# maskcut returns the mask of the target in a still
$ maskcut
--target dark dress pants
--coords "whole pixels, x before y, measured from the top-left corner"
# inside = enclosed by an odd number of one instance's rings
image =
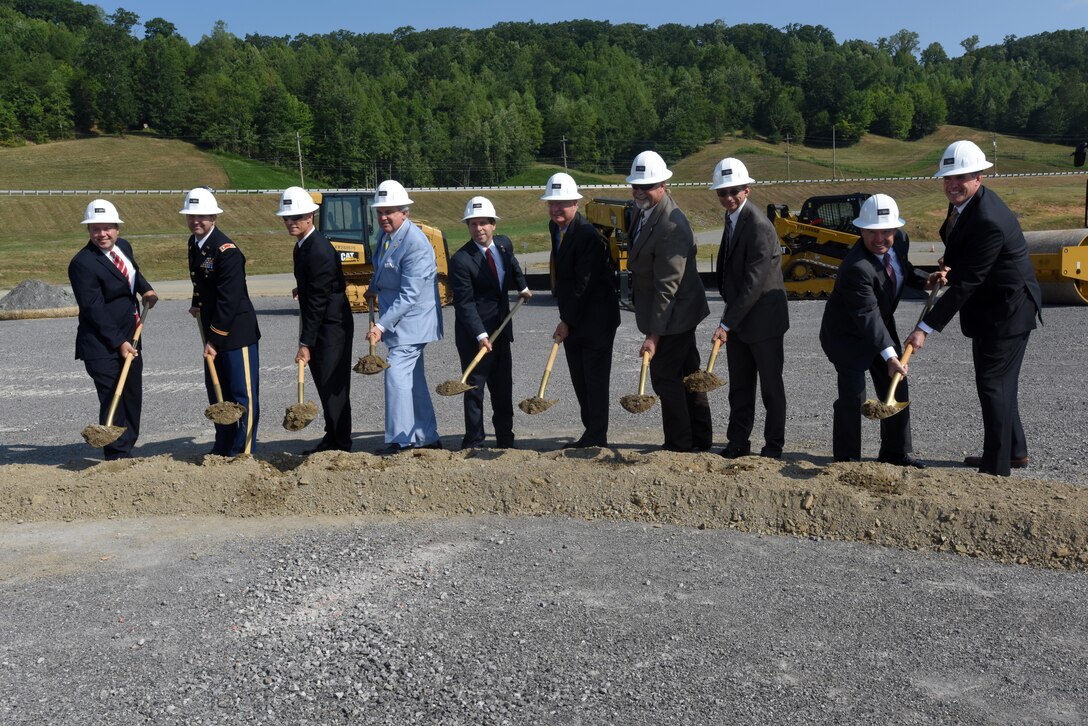
[[[483,421],[484,388],[486,384],[493,412],[492,421],[495,432],[496,445],[501,447],[513,445],[512,362],[510,341],[501,337],[493,343],[493,349],[483,357],[466,380],[466,384],[474,387],[463,394],[465,432],[462,442],[462,448],[470,448],[482,445],[486,437]],[[479,351],[479,341],[468,342],[462,339],[457,341],[457,348],[463,371]]]
[[[1015,336],[996,338],[973,338],[972,342],[976,387],[982,410],[984,438],[980,472],[1003,476],[1009,476],[1011,458],[1027,457],[1027,444],[1018,409],[1018,380],[1030,332]]]
[[[310,371],[321,402],[325,424],[325,433],[319,448],[350,451],[352,446],[352,432],[350,399],[351,365],[353,337],[353,320],[349,317],[345,325],[325,326],[319,332],[314,346],[311,350]]]
[[[860,460],[862,444],[862,404],[866,397],[865,382],[865,371],[836,366],[838,389],[838,397],[833,406],[833,455],[836,460]],[[904,455],[912,452],[912,442],[910,430],[910,408],[906,407],[899,413],[880,421],[880,447],[879,456],[898,460]],[[882,401],[886,399],[891,379],[887,372],[887,363],[878,355],[874,359],[869,371],[878,399]],[[899,402],[909,401],[908,379],[902,379],[896,390],[895,400]]]
[[[104,459],[109,460],[130,457],[139,433],[142,405],[142,374],[143,360],[142,355],[133,359],[118,405],[111,424],[126,429],[119,438],[103,448]],[[123,365],[124,359],[119,355],[108,358],[84,360],[85,369],[94,382],[100,404],[99,423],[106,424],[109,411]]]
[[[784,337],[780,336],[748,343],[730,332],[726,345],[729,376],[729,397],[730,411],[727,432],[727,447],[747,450],[750,445],[750,437],[754,424],[757,376],[762,400],[766,412],[764,432],[764,451],[780,455],[784,446],[786,413],[786,398],[783,379],[784,353]]]
[[[661,336],[650,362],[650,377],[654,392],[660,397],[665,449],[679,451],[704,451],[710,449],[713,437],[712,418],[706,393],[689,392],[683,383],[683,377],[700,369],[700,359],[695,340],[695,329],[681,333]]]
[[[579,406],[584,431],[578,442],[591,446],[607,446],[610,398],[609,392],[613,351],[616,329],[612,328],[592,341],[570,335],[564,340],[563,347],[573,386]]]

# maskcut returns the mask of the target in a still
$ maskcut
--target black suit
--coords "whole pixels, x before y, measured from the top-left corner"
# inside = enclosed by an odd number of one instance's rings
[[[470,240],[451,257],[449,264],[449,281],[454,294],[455,316],[455,342],[463,369],[467,366],[480,350],[479,335],[491,335],[511,310],[507,290],[521,291],[528,287],[520,264],[514,255],[511,241],[505,236],[495,235],[489,248],[497,256],[496,265],[501,268],[502,283],[496,278],[477,242]],[[485,383],[490,394],[496,443],[500,448],[513,445],[512,367],[511,344],[513,339],[512,324],[508,324],[497,339],[491,339],[492,350],[476,366],[466,382],[474,387],[464,394],[465,433],[462,442],[462,448],[481,446],[485,438],[483,419],[483,387]]]
[[[747,199],[740,210],[728,246],[724,230],[717,260],[719,290],[726,304],[721,323],[729,330],[726,345],[729,374],[729,399],[730,409],[727,437],[729,449],[747,451],[754,422],[757,378],[766,413],[763,452],[774,455],[781,454],[785,439],[786,399],[783,377],[784,355],[784,335],[789,327],[788,305],[781,269],[781,251],[776,231],[770,221]]]
[[[329,241],[316,229],[300,244],[294,246],[293,258],[300,313],[300,344],[308,347],[310,354],[309,366],[321,403],[325,421],[325,435],[317,448],[350,451],[352,434],[350,397],[351,362],[354,326],[352,314],[345,292],[345,281],[338,254]]]
[[[133,263],[136,284],[130,289],[129,281],[102,250],[91,241],[73,257],[68,268],[68,275],[79,309],[75,358],[84,361],[85,368],[94,381],[100,404],[99,422],[104,425],[124,361],[118,350],[124,342],[132,342],[136,328],[137,294],[142,295],[152,289],[140,272],[129,243],[120,237],[114,245]],[[106,460],[129,457],[139,434],[142,405],[142,356],[133,360],[113,421],[114,425],[125,428],[125,432],[115,441],[103,449]]]
[[[598,446],[607,446],[610,377],[615,334],[620,322],[618,296],[609,263],[609,250],[607,244],[592,224],[577,213],[556,245],[560,230],[554,222],[549,223],[550,238],[553,242],[552,265],[555,272],[554,294],[558,304],[560,320],[568,326],[569,333],[563,344],[566,360],[579,406],[584,431],[577,443]]]
[[[949,268],[948,289],[924,320],[926,325],[940,332],[958,310],[963,334],[971,339],[977,392],[981,403],[984,431],[981,472],[999,475],[1009,475],[1011,458],[1027,457],[1027,445],[1018,410],[1018,378],[1030,331],[1035,328],[1042,306],[1041,293],[1028,254],[1026,241],[1016,218],[994,191],[980,186],[966,204],[950,231],[947,219],[940,232],[946,247],[944,261]]]
[[[205,340],[216,348],[214,363],[221,384],[224,400],[242,404],[244,412],[239,422],[230,425],[216,424],[215,442],[211,453],[224,456],[252,454],[260,416],[259,395],[259,329],[255,311],[248,295],[245,272],[245,257],[239,248],[215,226],[202,246],[198,247],[192,234],[188,242],[189,270],[194,289],[192,305],[200,311],[200,322]],[[210,374],[204,365],[205,384],[209,403],[216,401]]]
[[[897,232],[892,250],[903,277],[903,283],[893,286],[882,261],[859,240],[846,256],[839,268],[832,293],[825,306],[820,332],[821,347],[837,370],[838,396],[833,407],[833,453],[836,460],[861,460],[861,410],[865,392],[865,373],[868,369],[879,399],[884,400],[891,382],[881,351],[891,347],[897,357],[903,354],[893,315],[905,287],[924,288],[925,274],[915,271],[909,260],[909,239],[905,233]],[[910,427],[910,407],[893,416],[880,421],[880,458],[899,460],[912,451]],[[896,390],[896,401],[909,401],[908,381],[904,378]]]

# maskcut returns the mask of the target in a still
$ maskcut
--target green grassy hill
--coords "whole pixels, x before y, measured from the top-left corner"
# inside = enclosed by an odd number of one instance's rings
[[[889,193],[897,199],[913,240],[933,240],[946,210],[940,183],[931,179],[939,153],[954,139],[971,138],[994,159],[991,135],[951,125],[916,143],[869,136],[853,147],[836,150],[790,145],[789,179],[822,179],[809,183],[762,183],[770,179],[787,179],[786,145],[730,136],[681,160],[668,160],[675,174],[673,193],[697,230],[720,228],[722,213],[715,196],[706,189],[715,163],[726,155],[742,158],[757,181],[750,200],[761,208],[771,203],[786,204],[795,211],[808,196],[856,191]],[[298,182],[295,174],[236,157],[206,153],[188,143],[136,135],[122,138],[98,138],[0,150],[0,190],[99,189],[184,190],[201,184],[217,189],[280,189]],[[66,281],[67,261],[87,240],[79,221],[91,194],[68,196],[0,196],[0,220],[17,233],[0,243],[0,288],[9,288],[30,276],[54,282]],[[181,215],[182,193],[134,195],[105,193],[117,205],[124,223],[121,234],[136,244],[140,262],[149,279],[177,279],[187,277],[184,242],[189,235]],[[245,249],[251,274],[290,271],[290,243],[275,212],[276,194],[218,194],[224,212],[219,225]],[[988,180],[1020,216],[1025,230],[1077,228],[1083,226],[1086,190],[1084,176],[1043,177]],[[546,216],[539,189],[489,192],[500,216],[499,232],[511,236],[518,252],[547,249]],[[997,171],[1004,173],[1071,171],[1069,148],[998,135]],[[471,192],[414,192],[413,215],[445,230],[452,250],[469,238],[460,219]],[[560,167],[536,164],[508,184],[540,187]],[[624,177],[572,173],[581,185],[622,184]],[[627,189],[582,189],[585,196],[627,197]],[[888,177],[924,176],[924,181],[877,180]],[[860,182],[829,181],[834,176],[868,179]]]

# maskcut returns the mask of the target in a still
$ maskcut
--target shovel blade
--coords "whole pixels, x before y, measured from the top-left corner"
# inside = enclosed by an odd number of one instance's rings
[[[881,420],[886,419],[900,412],[909,406],[909,402],[901,402],[895,401],[889,404],[875,399],[870,399],[865,401],[862,407],[863,415],[872,420]]]

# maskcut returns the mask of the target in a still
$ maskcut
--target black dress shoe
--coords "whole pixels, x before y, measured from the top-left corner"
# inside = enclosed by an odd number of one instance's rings
[[[403,451],[407,451],[411,449],[411,446],[405,447],[395,443],[391,443],[381,448],[377,449],[374,453],[379,456],[389,456],[394,455]]]
[[[1022,457],[1012,457],[1010,460],[1010,467],[1015,469],[1026,468],[1029,462],[1029,456]],[[981,467],[982,461],[982,456],[966,456],[963,462],[964,465],[973,468],[977,468]]]
[[[440,439],[436,439],[435,441],[428,444],[418,445],[414,445],[406,448],[419,449],[436,449],[440,450],[444,448],[443,447]]]
[[[910,454],[904,454],[899,456],[879,456],[877,460],[878,462],[891,464],[896,466],[911,467],[919,469],[926,469],[925,465]]]
[[[729,459],[733,459],[749,455],[750,453],[750,447],[745,447],[728,445],[719,452],[722,457]]]
[[[516,448],[515,443],[513,439],[504,439],[496,442],[495,447],[497,449],[509,450]]]
[[[482,448],[485,442],[481,439],[482,440],[469,441],[463,440],[460,447],[462,450]]]
[[[580,437],[578,440],[564,444],[560,448],[561,450],[570,449],[576,449],[587,448],[592,445]]]
[[[768,447],[763,447],[760,452],[761,457],[776,459],[780,459],[782,455],[782,451],[779,449]]]

